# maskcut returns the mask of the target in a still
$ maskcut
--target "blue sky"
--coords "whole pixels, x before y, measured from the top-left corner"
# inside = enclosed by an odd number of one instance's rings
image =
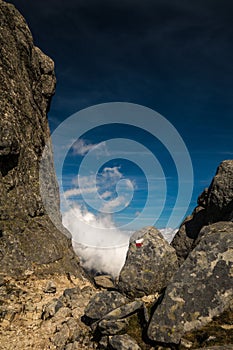
[[[56,65],[57,87],[49,113],[49,122],[52,131],[69,116],[84,108],[98,104],[118,101],[138,104],[151,108],[165,117],[176,129],[183,139],[188,149],[192,160],[194,173],[194,183],[193,194],[188,213],[195,207],[197,197],[205,187],[209,185],[219,163],[225,159],[232,159],[233,155],[232,133],[233,129],[233,28],[232,24],[233,4],[231,0],[198,0],[194,1],[174,0],[119,1],[69,0],[65,2],[61,0],[42,0],[38,1],[12,0],[11,2],[22,12],[32,31],[36,45],[54,59]],[[63,170],[63,183],[65,191],[77,188],[75,181],[80,165],[90,147],[111,138],[124,138],[135,140],[146,147],[158,158],[165,175],[167,188],[166,205],[157,224],[161,227],[165,226],[177,196],[177,173],[174,161],[164,145],[145,131],[123,125],[110,125],[94,129],[81,136],[75,151],[72,147],[65,160]],[[98,173],[98,192],[109,200],[116,198],[115,184],[120,180],[129,179],[132,185],[124,183],[126,198],[133,184],[134,195],[129,207],[119,212],[113,214],[115,222],[120,225],[135,216],[145,204],[147,193],[147,180],[142,171],[135,165],[122,159],[122,157],[103,164]],[[99,157],[110,151],[103,143],[99,150]],[[83,200],[78,196],[70,197],[82,204]],[[147,224],[146,220],[141,222],[142,226]],[[155,210],[151,208],[151,217]],[[158,200],[162,198],[158,192]]]

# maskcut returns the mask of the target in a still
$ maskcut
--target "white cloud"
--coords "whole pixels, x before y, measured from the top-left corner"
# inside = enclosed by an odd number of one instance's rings
[[[101,198],[104,199],[111,198],[112,194],[112,192],[110,191],[106,191],[101,194]]]
[[[126,196],[118,196],[118,197],[112,200],[106,201],[102,208],[101,209],[102,212],[109,213],[113,211],[114,209],[117,210],[117,208],[122,209],[122,207],[125,208],[129,205],[129,201],[127,200]]]
[[[67,199],[74,196],[81,196],[79,195],[85,194],[96,193],[96,187],[89,187],[87,188],[76,188],[65,191],[64,194]]]
[[[123,178],[123,175],[120,171],[120,167],[105,167],[101,173],[96,176],[95,175],[83,176],[78,175],[72,179],[72,183],[75,187],[71,189],[66,190],[64,194],[67,199],[74,196],[80,196],[89,194],[93,194],[93,195],[98,193],[98,197],[94,195],[93,200],[98,200],[99,196],[104,201],[101,210],[105,212],[111,212],[114,208],[118,208],[122,209],[126,207],[129,203],[132,197],[132,193],[134,188],[134,184],[129,180]],[[119,192],[117,197],[115,198],[117,189]]]
[[[73,152],[74,155],[78,155],[83,156],[87,153],[92,149],[95,148],[95,150],[98,150],[98,154],[107,154],[107,149],[106,144],[107,143],[103,142],[96,144],[89,143],[85,140],[83,139],[79,139],[73,144],[72,148]]]
[[[74,250],[81,260],[81,265],[88,270],[94,270],[97,272],[110,274],[114,277],[118,276],[125,262],[130,237],[134,231],[128,232],[120,231],[114,224],[110,215],[100,216],[96,216],[85,208],[84,209],[77,205],[63,214],[63,224],[72,233],[72,242]],[[177,230],[168,228],[160,230],[166,240],[170,243]]]
[[[82,266],[87,269],[110,274],[115,277],[119,275],[120,271],[124,264],[129,242],[129,234],[124,233],[117,229],[112,221],[111,216],[107,215],[103,216],[96,216],[85,209],[77,205],[63,214],[63,224],[72,233],[72,243],[76,254],[80,257]]]

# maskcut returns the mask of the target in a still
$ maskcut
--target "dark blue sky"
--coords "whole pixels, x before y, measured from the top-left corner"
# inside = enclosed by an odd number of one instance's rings
[[[52,130],[70,115],[84,108],[96,104],[117,101],[136,103],[154,109],[171,122],[181,135],[190,153],[193,164],[195,179],[193,197],[190,208],[194,207],[198,195],[210,182],[219,163],[225,159],[231,159],[233,155],[233,144],[232,140],[233,124],[233,0],[147,0],[143,1],[131,0],[118,1],[112,0],[42,0],[38,1],[20,0],[9,1],[19,9],[26,19],[33,34],[35,44],[54,60],[56,65],[57,87],[49,115],[49,121]],[[102,140],[111,131],[106,129],[87,135],[86,139],[92,144]],[[174,176],[174,167],[165,161],[163,166],[168,173],[168,178]],[[142,133],[138,137],[141,143],[148,138]],[[128,137],[132,137],[136,131],[128,131]]]

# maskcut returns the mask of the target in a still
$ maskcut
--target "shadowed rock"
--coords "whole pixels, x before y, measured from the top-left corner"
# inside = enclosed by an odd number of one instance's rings
[[[197,238],[202,227],[219,221],[233,221],[233,160],[226,160],[220,164],[209,188],[204,190],[198,199],[198,205],[194,210],[192,214],[185,219],[176,235],[173,239],[171,245],[175,248],[180,264],[185,260],[193,248],[193,244]]]
[[[15,275],[20,274],[27,269],[39,271],[65,271],[75,273],[80,270],[78,266],[78,261],[73,252],[69,232],[62,226],[59,205],[59,193],[53,165],[53,159],[47,115],[51,98],[55,90],[54,62],[38,48],[34,46],[32,36],[24,19],[13,5],[0,1],[0,16],[1,20],[0,33],[0,112],[1,116],[0,121],[0,249],[1,269],[3,273]],[[43,204],[40,192],[39,171],[40,161],[45,144],[47,144],[46,158],[43,164],[46,171],[44,190],[47,194],[50,207],[56,226],[51,221],[46,212]]]

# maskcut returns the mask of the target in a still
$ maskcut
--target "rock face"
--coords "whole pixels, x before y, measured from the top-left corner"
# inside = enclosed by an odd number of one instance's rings
[[[156,309],[149,326],[148,333],[150,339],[158,342],[179,344],[180,340],[186,333],[191,332],[208,324],[216,317],[221,315],[233,307],[233,223],[229,222],[222,222],[205,227],[201,232],[199,241],[184,263],[173,277],[166,290],[165,295],[161,303]]]
[[[40,49],[34,46],[32,36],[24,19],[13,6],[0,0],[0,96],[0,112],[1,116],[0,123],[0,255],[2,272],[8,274],[20,274],[27,269],[45,270],[45,264],[50,272],[54,269],[73,272],[79,270],[77,259],[73,252],[68,233],[61,224],[61,218],[59,208],[59,196],[58,187],[54,171],[50,141],[50,135],[47,118],[47,113],[51,98],[55,90],[54,62],[42,53]],[[53,215],[59,229],[51,222],[45,211],[40,194],[39,177],[39,168],[41,156],[46,143],[48,144],[47,151],[47,157],[44,163],[46,170],[47,178],[44,190],[48,193]]]
[[[130,240],[130,244],[125,264],[120,273],[118,286],[120,291],[131,297],[138,297],[155,293],[161,291],[167,284],[178,267],[177,257],[174,250],[163,237],[159,231],[153,227],[146,227],[133,235]],[[141,246],[140,242],[140,238],[144,239]],[[136,243],[139,239],[139,244]]]
[[[193,244],[197,238],[202,227],[219,221],[233,221],[233,160],[227,160],[222,162],[218,168],[215,176],[209,188],[204,190],[198,199],[198,205],[192,214],[185,219],[176,235],[175,236],[171,244],[175,248],[180,264],[184,261],[193,248]]]

